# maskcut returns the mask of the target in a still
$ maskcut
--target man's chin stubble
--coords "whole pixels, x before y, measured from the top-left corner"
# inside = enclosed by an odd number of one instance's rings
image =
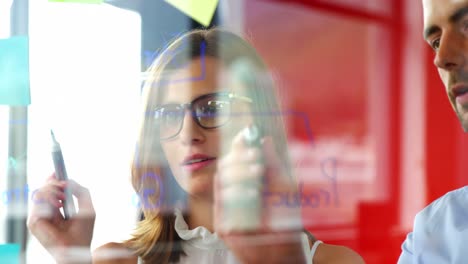
[[[468,132],[468,120],[465,120],[459,112],[457,112],[457,116],[461,124],[464,131],[464,132]]]

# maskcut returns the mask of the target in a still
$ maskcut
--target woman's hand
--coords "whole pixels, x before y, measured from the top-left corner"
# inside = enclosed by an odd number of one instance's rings
[[[260,148],[246,146],[241,132],[234,139],[230,152],[218,163],[218,173],[215,180],[215,230],[242,263],[306,263],[301,240],[301,234],[303,229],[300,210],[300,206],[288,206],[279,201],[285,196],[292,197],[297,193],[297,188],[284,165],[277,155],[270,137],[264,138]]]
[[[91,263],[90,245],[92,240],[95,217],[95,213],[89,192],[87,189],[72,180],[64,181],[59,181],[52,175],[43,187],[34,192],[32,199],[33,203],[32,210],[28,220],[28,227],[32,233],[38,240],[52,255],[58,263]],[[71,193],[77,198],[79,210],[71,219],[65,220],[59,209],[63,206],[61,200],[65,199],[64,187],[71,189]]]

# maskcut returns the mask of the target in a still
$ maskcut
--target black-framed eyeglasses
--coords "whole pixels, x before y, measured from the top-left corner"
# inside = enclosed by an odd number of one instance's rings
[[[190,110],[192,117],[199,126],[205,129],[212,129],[220,127],[228,123],[231,117],[231,109],[232,101],[235,99],[241,100],[252,104],[253,100],[247,97],[228,92],[218,92],[216,93],[206,94],[196,98],[189,103],[183,104],[168,104],[157,107],[151,113],[155,123],[159,130],[160,140],[166,140],[177,136],[182,129],[186,109]]]

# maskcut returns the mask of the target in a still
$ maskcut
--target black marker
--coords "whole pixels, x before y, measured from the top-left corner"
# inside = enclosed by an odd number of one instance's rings
[[[52,145],[52,156],[55,169],[55,176],[58,180],[67,182],[68,178],[65,166],[61,149],[60,144],[58,143],[52,130],[51,129]],[[64,219],[70,219],[76,212],[72,196],[69,188],[65,188],[64,193],[65,191],[65,200],[62,201],[63,205]]]

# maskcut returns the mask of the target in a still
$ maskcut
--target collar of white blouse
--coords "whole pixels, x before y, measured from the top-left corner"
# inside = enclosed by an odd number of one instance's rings
[[[211,233],[209,230],[202,226],[200,226],[190,230],[188,226],[183,217],[181,210],[176,210],[175,213],[176,218],[175,221],[175,229],[180,238],[193,246],[203,249],[228,249],[223,242],[216,233]]]

